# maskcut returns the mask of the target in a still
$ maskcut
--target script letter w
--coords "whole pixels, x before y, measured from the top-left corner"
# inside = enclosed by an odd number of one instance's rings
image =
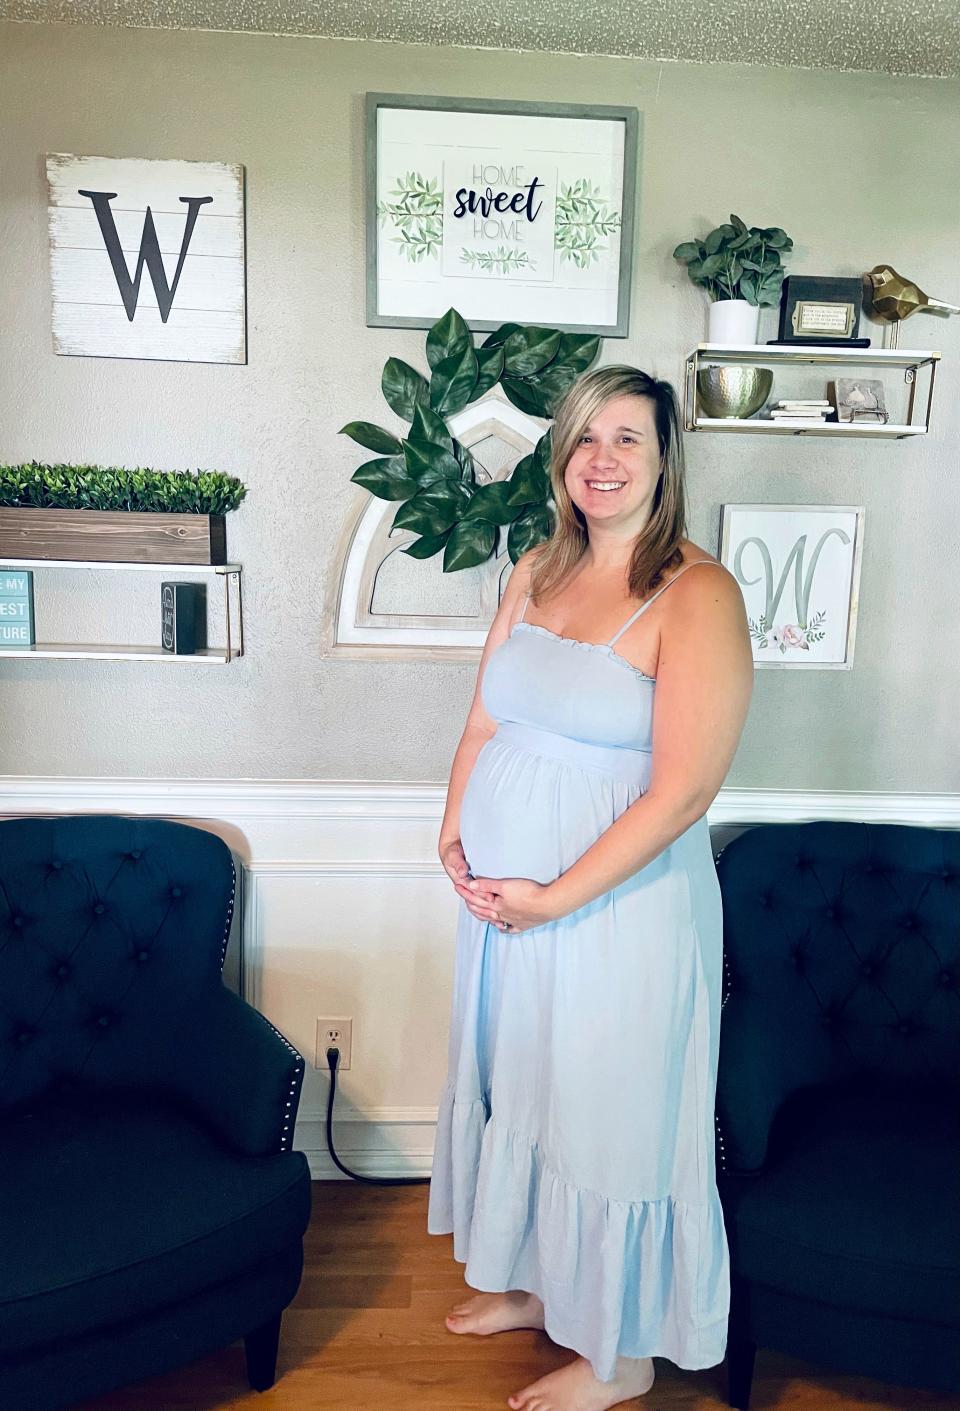
[[[131,278],[121,246],[110,201],[118,194],[78,189],[78,194],[89,198],[93,205],[128,320],[132,322],[137,308],[141,278],[144,267],[148,270],[157,299],[161,320],[165,325],[170,313],[200,208],[213,200],[212,196],[179,198],[188,208],[177,266],[172,282],[168,284],[151,208],[147,205],[135,275]]]

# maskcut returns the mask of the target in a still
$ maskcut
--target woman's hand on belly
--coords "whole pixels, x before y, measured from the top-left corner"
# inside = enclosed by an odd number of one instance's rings
[[[542,884],[529,878],[517,877],[496,879],[477,877],[463,884],[455,882],[455,888],[473,914],[495,923],[502,931],[521,932],[558,918],[561,913],[555,906],[550,884]]]

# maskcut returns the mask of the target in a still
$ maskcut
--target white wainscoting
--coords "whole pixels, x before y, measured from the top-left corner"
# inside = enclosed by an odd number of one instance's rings
[[[446,791],[442,785],[336,781],[106,779],[0,776],[0,815],[10,816],[106,813],[174,818],[208,829],[227,841],[242,871],[242,966],[236,957],[233,970],[243,991],[303,1052],[308,1062],[295,1143],[306,1152],[316,1179],[343,1179],[326,1150],[325,1123],[329,1078],[314,1068],[317,1017],[353,1017],[353,1063],[338,1081],[333,1141],[341,1161],[363,1175],[428,1177],[431,1167],[437,1099],[445,1077],[457,900],[434,851]],[[751,823],[838,819],[960,827],[960,794],[923,795],[729,789],[722,791],[707,814],[716,846]]]

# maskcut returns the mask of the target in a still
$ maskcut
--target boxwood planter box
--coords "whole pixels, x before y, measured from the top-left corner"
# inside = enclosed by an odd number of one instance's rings
[[[226,562],[225,524],[223,515],[30,508],[0,508],[0,559],[79,560],[176,564],[222,564]]]

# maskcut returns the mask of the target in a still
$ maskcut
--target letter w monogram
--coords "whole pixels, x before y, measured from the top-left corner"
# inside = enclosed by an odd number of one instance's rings
[[[147,206],[135,276],[131,279],[123,252],[110,202],[119,194],[78,189],[78,194],[91,198],[128,320],[132,322],[136,311],[143,268],[147,268],[154,288],[162,322],[167,323],[201,205],[212,202],[213,197],[179,197],[188,209],[178,262],[172,282],[168,285],[151,208]]]

